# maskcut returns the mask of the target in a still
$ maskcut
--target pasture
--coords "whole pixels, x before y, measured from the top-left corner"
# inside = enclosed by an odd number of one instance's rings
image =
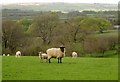
[[[38,56],[23,56],[20,58],[16,58],[13,56],[6,57],[8,56],[4,57],[2,57],[2,79],[5,80],[117,80],[118,78],[118,58],[98,58],[80,57],[76,58],[66,57],[63,58],[63,63],[59,64],[57,63],[57,59],[51,59],[52,64],[51,62],[50,64],[45,62],[42,63],[39,59]]]
[[[2,79],[2,56],[0,54],[0,82]]]

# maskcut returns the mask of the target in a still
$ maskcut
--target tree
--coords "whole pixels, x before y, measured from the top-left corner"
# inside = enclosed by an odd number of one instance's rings
[[[111,25],[110,21],[109,21],[104,18],[97,18],[97,22],[99,23],[97,23],[99,28],[99,32],[102,33],[103,33],[103,31],[108,29],[108,27],[109,29]]]
[[[19,20],[18,19],[17,23],[22,25],[22,26],[25,32],[26,31],[27,31],[29,27],[31,24],[32,20],[30,20],[27,18],[23,18]]]
[[[50,44],[52,40],[54,28],[57,26],[58,16],[54,13],[50,13],[42,15],[41,15],[34,18],[33,23],[30,27],[28,31],[28,32],[33,34],[33,35],[37,37],[41,37],[44,43]]]
[[[10,21],[6,20],[8,21],[3,21],[2,24],[2,30],[3,34],[2,38],[3,46],[4,50],[6,48],[8,48],[12,51],[14,51],[17,47],[22,45],[21,40],[23,37],[23,30],[21,26],[22,25],[17,24],[16,22]]]
[[[69,34],[70,34],[73,41],[76,42],[77,40],[77,36],[80,37],[78,35],[81,31],[81,21],[87,17],[84,16],[78,16],[76,17],[71,19],[65,22],[67,24],[67,28],[69,32]]]
[[[89,17],[81,21],[82,26],[84,30],[88,30],[89,32],[93,31],[97,31],[97,30],[101,33],[103,33],[103,31],[108,29],[111,25],[110,21],[109,21],[104,18],[99,18]]]

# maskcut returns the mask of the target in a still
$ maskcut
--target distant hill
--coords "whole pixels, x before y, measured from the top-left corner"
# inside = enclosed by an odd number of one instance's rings
[[[91,10],[97,11],[100,10],[117,10],[118,9],[118,5],[116,4],[104,4],[96,3],[92,4],[86,3],[21,3],[17,4],[14,4],[4,5],[3,4],[2,9],[15,9],[28,10],[43,11],[47,11],[56,10],[60,11],[58,10],[63,11],[68,11],[66,12],[70,11],[74,11],[78,10],[76,11]]]

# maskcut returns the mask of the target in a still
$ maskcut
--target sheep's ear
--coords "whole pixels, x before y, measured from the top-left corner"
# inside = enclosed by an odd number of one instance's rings
[[[66,47],[60,47],[61,49]]]
[[[60,47],[66,47],[64,45],[60,45]]]

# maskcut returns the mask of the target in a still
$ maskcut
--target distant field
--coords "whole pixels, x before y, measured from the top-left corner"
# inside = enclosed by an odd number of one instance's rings
[[[96,32],[98,33],[94,35],[96,36],[114,36],[118,37],[118,30],[107,30],[106,32],[102,33]]]
[[[51,62],[50,64],[45,62],[43,63],[41,63],[38,57],[32,56],[25,56],[20,58],[16,58],[13,56],[9,56],[11,57],[3,57],[2,60],[3,64],[2,68],[3,68],[2,72],[3,74],[2,79],[5,80],[117,80],[118,78],[118,60],[119,59],[115,58],[80,58],[81,57],[74,59],[70,57],[67,57],[63,58],[63,62],[62,64],[58,64],[57,61],[57,59],[51,59],[52,64]]]

